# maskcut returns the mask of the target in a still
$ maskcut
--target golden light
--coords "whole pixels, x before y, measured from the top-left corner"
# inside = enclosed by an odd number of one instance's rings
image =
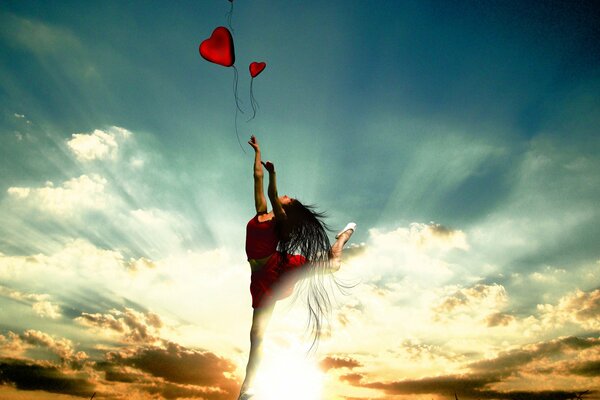
[[[306,349],[298,348],[286,349],[274,349],[265,354],[255,381],[255,395],[252,399],[261,400],[320,400],[324,378],[324,373],[318,368],[316,360],[306,356]]]

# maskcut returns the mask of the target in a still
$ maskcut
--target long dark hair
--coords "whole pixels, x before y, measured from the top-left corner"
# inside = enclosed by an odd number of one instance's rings
[[[309,351],[317,347],[324,325],[329,319],[332,307],[332,299],[325,285],[327,276],[335,279],[331,275],[331,264],[329,255],[331,247],[328,235],[329,228],[324,221],[326,214],[316,211],[315,206],[305,205],[294,199],[292,202],[283,206],[287,216],[286,221],[278,226],[280,240],[278,249],[283,256],[280,260],[282,264],[286,262],[288,256],[294,254],[300,254],[306,258],[307,266],[303,283],[306,290],[306,300],[308,311],[307,329],[313,338]]]

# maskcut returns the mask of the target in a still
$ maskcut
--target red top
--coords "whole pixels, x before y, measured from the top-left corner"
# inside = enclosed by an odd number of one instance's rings
[[[257,215],[248,222],[246,232],[246,252],[248,259],[260,259],[271,255],[276,251],[279,240],[277,236],[275,218],[260,223]]]

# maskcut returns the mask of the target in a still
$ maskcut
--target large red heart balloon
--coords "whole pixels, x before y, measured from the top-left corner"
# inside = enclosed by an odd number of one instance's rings
[[[267,63],[263,62],[252,62],[249,66],[249,70],[251,75],[253,78],[260,74],[265,68]]]
[[[227,28],[222,26],[215,29],[210,37],[202,42],[199,47],[200,55],[207,60],[214,63],[228,67],[232,66],[235,61],[234,46],[231,34]]]

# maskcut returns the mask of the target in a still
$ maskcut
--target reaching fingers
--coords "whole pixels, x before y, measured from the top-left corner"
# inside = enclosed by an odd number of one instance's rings
[[[250,138],[250,141],[249,139],[248,144],[256,150],[258,149],[258,145],[259,146],[255,136],[253,134]]]
[[[265,162],[267,163],[261,161],[263,165],[267,170],[267,171],[272,172],[275,170],[274,164],[269,161]]]

